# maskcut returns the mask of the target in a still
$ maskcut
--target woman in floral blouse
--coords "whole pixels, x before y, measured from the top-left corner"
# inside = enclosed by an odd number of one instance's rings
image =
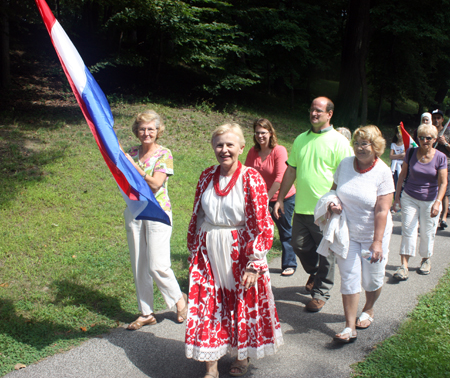
[[[188,232],[188,242],[190,269],[189,309],[186,330],[185,351],[187,357],[206,362],[206,378],[218,378],[218,360],[229,351],[236,359],[229,369],[230,376],[241,376],[247,372],[251,357],[257,359],[274,353],[283,342],[280,326],[270,283],[266,254],[273,244],[273,223],[269,214],[267,189],[264,180],[255,169],[243,166],[238,159],[244,148],[245,142],[240,126],[236,124],[227,124],[217,127],[213,134],[211,141],[219,165],[207,168],[201,175],[196,191],[193,213]]]
[[[182,323],[186,319],[187,307],[187,296],[181,292],[179,285],[171,268],[170,253],[170,242],[172,227],[159,222],[133,219],[130,211],[127,206],[124,212],[125,223],[132,267],[136,288],[139,309],[142,314],[128,326],[128,330],[136,330],[145,325],[152,325],[158,323],[153,313],[153,281],[155,281],[169,309],[176,304],[177,310],[178,322]],[[132,131],[142,144],[131,148],[126,156],[149,186],[159,204],[172,221],[171,205],[167,188],[168,176],[173,175],[173,158],[170,150],[155,143],[164,131],[164,125],[159,115],[152,110],[138,114],[132,126]]]

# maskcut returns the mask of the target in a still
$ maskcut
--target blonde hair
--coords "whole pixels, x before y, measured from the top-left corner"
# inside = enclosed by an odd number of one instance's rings
[[[242,129],[241,128],[239,124],[235,123],[229,123],[217,127],[213,132],[211,139],[211,145],[213,145],[214,140],[216,136],[222,135],[229,132],[234,133],[239,139],[240,147],[246,146],[245,145],[245,140]]]
[[[152,110],[147,110],[138,114],[132,126],[132,131],[135,136],[138,137],[138,129],[141,124],[145,124],[147,123],[154,122],[157,130],[156,140],[163,134],[165,127],[161,118],[159,114]]]
[[[373,125],[367,125],[369,126],[360,127],[355,130],[351,143],[352,146],[354,146],[354,143],[357,138],[368,140],[371,144],[374,150],[377,157],[380,157],[384,151],[386,146],[386,142],[377,126]]]
[[[423,134],[428,134],[432,136],[434,137],[432,138],[437,138],[438,132],[437,128],[434,125],[430,124],[422,124],[418,127],[417,131],[417,135],[420,136],[426,136]]]

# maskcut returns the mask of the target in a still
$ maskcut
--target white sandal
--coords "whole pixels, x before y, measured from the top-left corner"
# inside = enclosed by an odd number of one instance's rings
[[[367,320],[370,322],[368,326],[364,327],[360,325],[357,325],[356,326],[357,329],[365,329],[369,328],[372,323],[374,320],[368,313],[364,312],[363,311],[358,319],[357,317],[357,322],[358,320],[360,324],[364,321]]]
[[[334,336],[334,341],[341,343],[351,343],[357,340],[357,335],[353,335],[353,331],[350,327],[346,327],[342,332]],[[350,336],[348,338],[344,338],[337,336],[340,335],[344,335],[347,334]]]

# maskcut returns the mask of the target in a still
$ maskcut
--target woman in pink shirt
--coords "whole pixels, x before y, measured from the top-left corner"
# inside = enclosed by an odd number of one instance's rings
[[[245,165],[256,169],[262,176],[268,188],[268,193],[270,210],[272,209],[278,197],[279,190],[284,173],[287,167],[286,162],[288,157],[286,148],[277,144],[277,138],[275,130],[269,120],[261,118],[255,121],[253,126],[254,130],[254,141],[255,145],[249,150],[245,163]],[[271,211],[272,218],[278,229],[282,246],[282,276],[292,276],[295,272],[297,265],[296,256],[291,245],[291,240],[292,228],[291,223],[295,205],[295,195],[296,191],[293,185],[285,198],[284,202],[285,214],[278,219],[276,219]]]

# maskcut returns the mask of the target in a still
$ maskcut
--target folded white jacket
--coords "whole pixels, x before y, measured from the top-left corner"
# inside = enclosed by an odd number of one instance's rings
[[[316,205],[314,212],[314,216],[315,222],[323,233],[323,237],[316,252],[324,256],[328,256],[330,250],[341,257],[346,259],[348,253],[349,243],[349,232],[345,212],[343,209],[340,215],[332,213],[331,218],[328,212],[328,207],[330,203],[339,204],[342,206],[341,202],[337,196],[335,190],[332,190],[320,198]]]

